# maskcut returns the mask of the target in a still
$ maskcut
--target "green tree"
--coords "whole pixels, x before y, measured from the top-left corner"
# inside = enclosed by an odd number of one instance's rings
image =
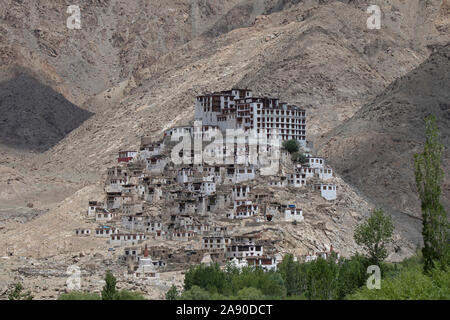
[[[293,140],[287,140],[282,143],[282,147],[287,150],[290,154],[292,154],[299,151],[299,145],[297,141],[292,139]]]
[[[219,264],[215,263],[210,266],[203,264],[201,264],[195,267],[192,267],[186,272],[184,282],[184,290],[188,290],[195,285],[199,287],[207,290],[212,293],[217,292],[222,293],[227,285],[226,280],[225,274],[220,268]]]
[[[428,274],[424,274],[422,265],[417,265],[406,267],[401,269],[399,274],[393,277],[384,277],[381,281],[381,288],[378,290],[371,290],[363,286],[354,293],[348,296],[347,299],[354,300],[450,300],[450,269],[432,268]]]
[[[31,291],[27,291],[26,293],[22,293],[23,289],[23,287],[21,283],[16,283],[13,291],[8,295],[8,299],[11,300],[32,300],[33,298],[32,294],[31,296]]]
[[[304,154],[303,152],[299,151],[298,152],[294,152],[291,156],[291,160],[295,162],[302,163],[300,164],[305,164],[307,162],[307,158]]]
[[[379,209],[380,210],[375,209],[367,221],[362,223],[357,226],[354,235],[355,242],[360,245],[367,251],[370,263],[379,265],[388,255],[386,247],[387,244],[392,241],[392,237],[394,226],[391,217],[384,214],[383,210]]]
[[[436,262],[446,265],[449,261],[445,261],[448,244],[448,225],[446,213],[443,206],[440,202],[441,188],[443,181],[444,173],[441,167],[441,158],[443,147],[439,139],[439,133],[434,115],[431,115],[425,118],[426,124],[426,139],[423,153],[415,154],[414,158],[415,170],[416,184],[420,199],[423,221],[423,227],[422,232],[424,243],[423,254],[425,263],[423,271],[428,272],[434,267]]]
[[[264,296],[269,296],[275,298],[279,298],[285,296],[285,286],[283,280],[281,276],[278,272],[270,271],[265,272],[262,268],[249,266],[250,267],[243,267],[240,273],[234,276],[232,280],[232,286],[234,295],[240,290],[247,287],[252,287],[260,290]]]
[[[367,268],[369,265],[368,260],[364,257],[358,254],[348,259],[341,259],[340,264],[338,279],[338,283],[337,296],[338,299],[344,299],[347,295],[352,293],[359,288],[364,285],[367,279]]]
[[[247,287],[238,291],[236,299],[239,300],[263,300],[264,298],[264,296],[260,290],[253,287]]]
[[[170,289],[167,292],[165,296],[166,298],[166,300],[176,300],[178,296],[178,291],[175,285],[172,285]]]
[[[312,262],[308,263],[309,267],[307,270],[307,289],[305,293],[306,297],[311,300],[331,300],[337,298],[338,280],[339,267],[336,261],[336,255],[332,254],[329,258],[325,259],[319,257],[319,258]]]
[[[211,297],[210,293],[206,290],[196,285],[193,285],[189,290],[185,290],[182,294],[180,298],[183,300],[209,300],[212,298]]]
[[[283,279],[286,287],[286,292],[288,296],[293,295],[299,294],[300,290],[300,286],[298,274],[298,262],[295,262],[293,256],[290,254],[286,254],[283,258],[282,262],[278,266],[278,271]]]
[[[116,297],[116,292],[117,294],[116,287],[116,278],[115,278],[110,270],[108,270],[105,276],[105,286],[103,287],[102,294],[102,299],[105,300],[114,300]]]

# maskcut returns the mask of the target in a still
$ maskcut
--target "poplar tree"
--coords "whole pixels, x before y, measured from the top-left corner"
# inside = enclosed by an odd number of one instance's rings
[[[436,262],[445,263],[445,259],[448,234],[448,224],[445,210],[443,206],[440,202],[441,188],[443,181],[444,173],[441,167],[441,158],[443,147],[439,139],[439,132],[436,123],[436,119],[434,115],[430,115],[425,118],[426,126],[426,140],[423,153],[415,154],[414,159],[416,183],[417,189],[421,203],[421,207],[423,220],[423,228],[422,232],[424,244],[423,252],[424,260],[424,271],[427,273],[434,267]]]

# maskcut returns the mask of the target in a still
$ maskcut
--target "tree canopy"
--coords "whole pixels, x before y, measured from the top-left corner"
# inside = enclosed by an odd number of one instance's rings
[[[377,265],[385,259],[388,255],[386,245],[392,241],[392,237],[394,226],[391,217],[384,214],[383,210],[375,208],[370,217],[364,222],[358,225],[355,231],[354,236],[355,242],[363,247],[367,252],[370,262]]]

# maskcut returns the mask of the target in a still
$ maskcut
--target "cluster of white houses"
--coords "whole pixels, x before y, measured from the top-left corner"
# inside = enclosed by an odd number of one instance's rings
[[[300,222],[304,220],[303,210],[295,204],[273,202],[273,190],[279,187],[310,188],[319,192],[323,198],[330,201],[336,199],[336,187],[332,182],[333,172],[323,158],[307,155],[306,162],[293,164],[289,172],[265,178],[264,183],[257,185],[250,182],[261,178],[257,164],[176,164],[171,161],[171,138],[185,135],[209,137],[217,132],[232,128],[257,131],[264,130],[270,136],[277,129],[281,140],[295,140],[306,149],[306,120],[305,111],[295,106],[282,103],[278,99],[253,97],[252,91],[247,89],[232,89],[232,90],[198,96],[195,102],[195,119],[202,121],[201,133],[193,126],[175,127],[165,131],[163,140],[155,141],[143,136],[139,150],[119,152],[118,165],[107,169],[104,202],[90,201],[87,214],[88,218],[96,221],[99,225],[92,233],[97,237],[106,237],[112,246],[124,246],[124,259],[133,262],[133,277],[158,278],[157,269],[166,266],[165,260],[151,260],[147,248],[140,254],[137,247],[148,239],[156,239],[162,241],[201,241],[201,250],[213,254],[218,254],[240,266],[246,265],[259,266],[267,270],[276,268],[277,258],[253,237],[232,236],[228,227],[210,222],[212,217],[229,224],[236,220],[249,219],[255,223],[263,221],[282,222]],[[91,235],[91,229],[77,229],[76,234],[82,236]]]

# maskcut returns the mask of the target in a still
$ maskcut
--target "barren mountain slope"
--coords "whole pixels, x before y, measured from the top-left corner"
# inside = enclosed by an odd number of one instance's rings
[[[445,147],[443,162],[445,178],[442,200],[448,212],[450,211],[450,89],[450,44],[436,47],[431,56],[415,70],[397,80],[371,102],[367,104],[350,119],[326,135],[320,143],[320,153],[326,156],[334,167],[343,175],[344,179],[352,184],[366,196],[374,201],[377,205],[390,209],[398,219],[403,219],[406,225],[421,216],[420,205],[415,187],[413,154],[423,150],[425,126],[424,119],[428,114],[435,114],[441,135],[441,140]],[[408,219],[405,214],[415,218]]]
[[[204,31],[240,0],[216,1],[201,1],[194,11],[191,1],[181,1],[169,0],[159,1],[91,0],[79,2],[81,18],[81,29],[69,29],[66,24],[71,14],[67,12],[68,6],[75,4],[71,1],[59,0],[52,1],[40,0],[18,1],[6,0],[0,4],[1,70],[16,65],[27,68],[33,75],[66,95],[69,100],[78,104],[93,95],[117,84],[130,76],[137,61],[144,61],[152,65],[163,54],[192,39],[196,33]],[[192,30],[194,18],[199,31]]]
[[[442,48],[416,71],[411,72],[430,56],[427,44],[447,42],[449,1],[357,0],[298,0],[160,1],[90,0],[81,2],[82,30],[67,30],[66,25],[68,1],[7,0],[0,3],[0,79],[17,66],[76,105],[95,114],[43,154],[26,154],[4,147],[5,155],[0,161],[0,250],[13,245],[16,257],[6,260],[0,279],[0,292],[4,278],[11,282],[27,273],[19,272],[19,267],[36,263],[31,269],[40,272],[24,280],[37,282],[39,295],[55,298],[64,278],[46,275],[53,270],[46,262],[58,261],[63,274],[68,265],[94,258],[104,262],[97,271],[103,272],[110,260],[103,256],[109,246],[105,241],[74,237],[74,228],[97,225],[86,221],[83,214],[89,199],[101,200],[103,195],[101,181],[106,167],[116,164],[117,150],[138,147],[140,135],[161,136],[162,130],[192,120],[194,96],[204,91],[221,90],[235,86],[246,86],[261,94],[280,95],[283,100],[306,108],[308,112],[308,137],[354,187],[337,175],[334,181],[340,189],[337,201],[330,203],[308,190],[282,190],[275,195],[280,201],[301,204],[305,212],[305,223],[263,223],[257,227],[266,229],[265,236],[278,241],[277,250],[301,255],[310,250],[322,250],[332,243],[345,256],[358,250],[351,235],[357,222],[376,204],[396,209],[396,240],[390,260],[398,260],[412,254],[420,236],[420,221],[397,211],[418,215],[409,158],[421,148],[423,125],[419,120],[426,113],[420,106],[429,106],[443,118],[448,116],[448,95],[443,94],[442,85],[448,84],[448,56]],[[367,30],[367,8],[371,4],[379,4],[383,11],[382,30]],[[24,260],[21,256],[46,257],[39,260]],[[23,224],[23,215],[31,215],[35,218]],[[386,89],[393,81],[406,74],[405,78]],[[440,128],[448,128],[448,122],[439,121]],[[12,213],[19,214],[19,218],[6,220]],[[426,92],[425,100],[415,99]],[[347,122],[363,104],[363,109]],[[256,228],[244,225],[242,231]],[[446,154],[446,171],[450,167]],[[448,148],[448,132],[444,139]],[[449,195],[448,182],[445,197]]]
[[[199,0],[187,0],[181,1],[171,0],[155,1],[139,0],[135,1],[119,0],[89,0],[77,2],[62,0],[29,0],[25,1],[5,0],[0,5],[0,73],[14,66],[25,68],[36,78],[65,95],[68,100],[78,104],[98,93],[116,85],[133,75],[139,78],[139,66],[143,65],[150,66],[158,63],[158,58],[212,28],[215,36],[236,28],[250,25],[257,15],[270,10],[274,7],[287,7],[291,1],[280,5],[281,0],[223,0],[219,1]],[[67,10],[70,5],[79,5],[81,29],[70,29],[67,25],[72,13]]]
[[[204,91],[220,90],[234,86],[248,86],[260,94],[280,95],[283,100],[308,108],[308,139],[313,140],[352,116],[368,99],[380,93],[395,79],[407,73],[428,57],[427,43],[440,42],[448,34],[435,30],[435,24],[446,25],[442,1],[290,1],[266,1],[264,7],[255,1],[251,7],[248,1],[230,1],[224,2],[198,1],[198,10],[187,1],[159,2],[155,6],[126,5],[129,1],[83,1],[81,30],[67,30],[65,10],[67,3],[63,1],[26,3],[7,1],[0,4],[1,41],[0,56],[5,70],[17,64],[28,67],[30,73],[73,102],[91,100],[82,107],[96,113],[49,151],[33,156],[31,161],[20,164],[20,174],[30,181],[38,181],[39,190],[48,194],[55,190],[53,202],[60,201],[85,185],[98,182],[106,167],[115,164],[118,149],[137,147],[140,136],[146,134],[159,138],[162,130],[178,123],[185,123],[192,119],[194,96]],[[379,3],[384,13],[381,30],[367,30],[367,5]],[[9,201],[25,205],[32,193],[19,193],[15,197],[8,193]],[[199,13],[202,22],[193,37],[191,10]],[[246,7],[242,13],[250,19],[235,23],[236,8]],[[224,27],[229,21],[234,21],[231,28]],[[154,43],[172,44],[162,48]],[[273,14],[257,16],[260,12]],[[50,198],[42,196],[49,204]],[[42,209],[51,208],[43,204]]]
[[[68,167],[64,162],[69,159],[54,159],[51,154],[42,156],[28,153],[29,150],[44,151],[60,140],[70,131],[91,115],[82,108],[98,113],[123,99],[130,78],[139,78],[139,70],[142,65],[149,66],[157,62],[160,56],[185,43],[205,31],[242,0],[214,1],[199,0],[191,1],[134,1],[114,0],[96,1],[92,0],[80,2],[81,18],[81,30],[71,30],[65,25],[68,18],[67,8],[72,2],[58,0],[49,2],[40,0],[20,1],[5,0],[0,3],[0,81],[2,85],[0,127],[0,150],[4,156],[0,163],[16,172],[0,182],[2,191],[0,209],[7,210],[7,217],[17,207],[19,212],[27,211],[26,203],[35,203],[39,200],[47,204],[60,201],[83,186],[84,177],[89,177],[89,173]],[[8,181],[16,179],[17,174],[23,177],[21,187],[10,188]],[[83,164],[85,158],[93,155],[80,148],[76,154]],[[253,12],[259,5],[246,14],[256,16]],[[70,145],[64,144],[69,152],[73,152]],[[41,166],[46,163],[48,170],[41,170]],[[266,1],[268,6],[277,1]],[[86,99],[90,102],[81,105]]]
[[[285,100],[308,108],[309,139],[324,133],[352,115],[364,101],[380,92],[393,80],[411,70],[426,58],[427,50],[410,46],[410,38],[403,38],[403,33],[396,33],[389,29],[372,31],[365,28],[367,15],[364,11],[339,2],[322,5],[314,3],[310,5],[302,4],[272,15],[259,17],[252,27],[236,29],[215,39],[198,38],[162,57],[158,64],[140,69],[145,80],[130,81],[123,100],[91,118],[47,154],[67,165],[77,167],[82,171],[97,171],[112,163],[119,149],[137,146],[140,136],[146,134],[159,136],[161,131],[177,123],[186,122],[192,119],[194,96],[206,90],[211,91],[238,85],[256,89],[257,94],[279,95]]]

